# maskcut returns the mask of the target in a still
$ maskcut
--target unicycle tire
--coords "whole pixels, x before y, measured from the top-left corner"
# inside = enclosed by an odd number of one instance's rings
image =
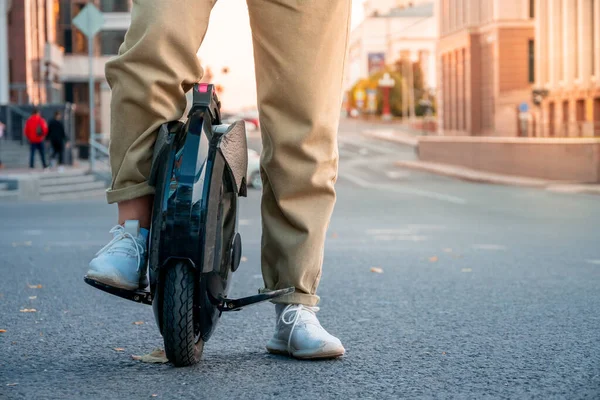
[[[204,343],[196,329],[196,325],[194,317],[194,289],[196,284],[193,268],[185,263],[177,263],[165,271],[164,282],[164,292],[162,312],[162,330],[166,356],[176,367],[190,366],[197,363],[202,355]]]

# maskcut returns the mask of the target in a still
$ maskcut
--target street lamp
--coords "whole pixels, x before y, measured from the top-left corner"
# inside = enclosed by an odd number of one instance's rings
[[[389,96],[390,98],[390,89],[395,86],[395,81],[391,78],[390,74],[386,72],[383,76],[378,82],[378,86],[382,88],[383,96],[383,102],[382,119],[387,121],[392,119],[392,113],[391,115]]]

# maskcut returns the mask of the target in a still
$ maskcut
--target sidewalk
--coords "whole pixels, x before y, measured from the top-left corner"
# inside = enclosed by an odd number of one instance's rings
[[[549,191],[563,193],[583,193],[600,195],[600,185],[596,184],[586,184],[540,179],[520,176],[497,174],[453,165],[416,160],[414,161],[399,161],[394,164],[400,167],[427,172],[473,182],[507,185],[538,188],[544,189]],[[389,126],[378,129],[368,129],[363,131],[364,135],[375,139],[392,142],[413,147],[417,149],[419,145],[419,139],[424,136],[420,131],[416,131],[404,126],[397,125],[395,126]]]
[[[600,195],[600,185],[596,184],[583,184],[555,181],[524,177],[498,174],[479,171],[451,165],[419,161],[399,161],[394,164],[400,167],[427,172],[474,182],[517,186],[539,188],[554,192],[567,193],[582,193]]]
[[[109,171],[104,171],[107,167],[100,163],[99,167],[95,173],[91,173],[88,161],[79,161],[75,166],[65,166],[59,171],[57,167],[49,170],[22,168],[6,168],[0,169],[0,200],[25,201],[75,199],[105,194],[107,182],[105,176]]]
[[[393,127],[389,126],[385,128],[377,129],[370,129],[363,131],[363,134],[372,138],[392,142],[414,147],[418,147],[419,136],[422,136],[422,133],[413,130],[407,127],[398,125]]]

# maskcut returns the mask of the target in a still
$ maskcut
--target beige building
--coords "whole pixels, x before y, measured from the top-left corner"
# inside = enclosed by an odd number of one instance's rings
[[[536,89],[547,90],[547,94],[536,114],[536,120],[541,121],[538,131],[540,136],[560,136],[564,137],[575,136],[600,136],[600,0],[535,0],[536,62]]]
[[[438,110],[440,133],[446,135],[519,136],[519,125],[518,104],[530,103],[534,80],[534,18],[533,0],[437,0],[435,13],[438,17],[440,36],[438,47]]]
[[[365,78],[387,65],[391,65],[402,58],[408,58],[413,62],[419,64],[423,72],[424,86],[429,89],[435,88],[437,82],[435,61],[437,37],[438,36],[433,0],[368,0],[364,2],[365,18],[351,33],[349,41],[349,52],[344,80],[344,87],[347,91],[360,79]]]

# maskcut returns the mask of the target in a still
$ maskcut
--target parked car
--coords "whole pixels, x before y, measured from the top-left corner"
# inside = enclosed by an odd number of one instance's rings
[[[258,116],[251,113],[240,114],[222,113],[221,118],[223,124],[231,124],[237,121],[242,120],[245,122],[246,132],[257,131],[260,127]]]
[[[262,181],[260,175],[260,154],[254,150],[248,148],[248,161],[247,182],[250,187],[257,189],[262,189]]]

